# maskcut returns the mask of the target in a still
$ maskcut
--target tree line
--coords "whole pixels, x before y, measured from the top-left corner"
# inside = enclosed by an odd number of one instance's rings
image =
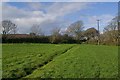
[[[63,32],[61,32],[61,28],[55,27],[57,28],[55,28],[51,31],[51,35],[47,36],[48,35],[44,35],[44,33],[38,24],[36,24],[32,25],[31,29],[30,29],[31,31],[29,35],[30,35],[30,37],[22,38],[16,38],[8,37],[10,38],[6,37],[9,36],[11,34],[16,34],[17,30],[17,25],[11,21],[10,20],[6,20],[2,21],[2,30],[3,28],[2,32],[3,36],[2,34],[2,42],[5,43],[52,43],[56,44],[61,43],[75,43],[82,44],[80,43],[91,44],[97,44],[98,40],[98,38],[99,38],[100,44],[105,45],[119,45],[119,26],[118,17],[116,17],[112,19],[105,28],[104,27],[103,33],[101,33],[96,29],[92,27],[87,29],[88,30],[84,30],[84,26],[83,21],[77,21],[69,25],[65,31]],[[99,37],[98,36],[99,34]]]

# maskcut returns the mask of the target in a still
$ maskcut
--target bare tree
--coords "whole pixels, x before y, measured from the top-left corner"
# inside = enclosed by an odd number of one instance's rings
[[[111,22],[104,28],[104,33],[105,39],[103,40],[108,41],[114,43],[115,43],[117,46],[119,37],[118,32],[118,17],[114,17],[116,18],[113,18]]]
[[[55,28],[53,28],[52,31],[52,35],[55,35],[56,36],[60,34],[60,31],[61,29],[57,27]]]
[[[57,27],[55,28],[51,31],[52,36],[51,37],[51,43],[58,43],[60,39],[60,31],[61,29]]]
[[[109,23],[104,29],[104,31],[111,31],[119,29],[118,28],[118,17],[116,17],[112,19],[110,23],[109,21]]]
[[[80,40],[79,39],[81,35],[81,33],[84,27],[83,26],[83,22],[82,21],[78,21],[72,24],[68,27],[66,32],[70,35],[71,35],[75,36],[76,40]]]
[[[15,35],[16,31],[17,25],[13,23],[9,20],[6,20],[2,21],[3,32],[2,30],[3,34],[7,34],[14,33]]]
[[[31,32],[30,33],[37,35],[44,35],[42,31],[42,30],[38,24],[33,24],[31,28]]]

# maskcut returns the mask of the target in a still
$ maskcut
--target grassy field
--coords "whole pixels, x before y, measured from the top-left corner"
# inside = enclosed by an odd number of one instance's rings
[[[18,79],[25,78],[116,78],[118,75],[118,48],[115,46],[107,46],[99,45],[101,46],[93,45],[89,45],[71,44],[3,44],[2,47],[3,55],[2,59],[3,63],[3,78],[20,78]]]

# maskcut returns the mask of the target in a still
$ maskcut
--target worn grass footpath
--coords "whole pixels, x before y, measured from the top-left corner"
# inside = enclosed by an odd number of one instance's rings
[[[18,79],[25,78],[116,78],[118,75],[118,47],[116,46],[107,46],[99,45],[101,46],[93,45],[89,45],[71,44],[28,44],[3,44],[3,77],[6,78],[20,78]]]
[[[71,44],[66,45],[62,44],[63,45],[46,44],[3,44],[3,67],[2,65],[3,69],[3,78],[18,78],[18,79],[22,77],[26,76],[30,74],[36,69],[50,62],[54,57],[59,55],[62,54],[73,46],[75,45],[69,45]]]

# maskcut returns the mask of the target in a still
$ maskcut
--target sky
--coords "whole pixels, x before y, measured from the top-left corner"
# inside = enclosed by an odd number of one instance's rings
[[[85,30],[89,28],[93,27],[97,29],[97,19],[100,19],[100,31],[102,32],[105,26],[116,16],[117,16],[118,10],[118,2],[6,2],[2,3],[2,19],[5,20],[10,20],[14,23],[18,25],[17,26],[18,33],[22,34],[26,34],[30,33],[30,28],[31,28],[33,24],[39,24],[41,29],[46,35],[51,33],[51,30],[57,27],[60,27],[61,29],[61,31],[65,31],[68,26],[73,23],[77,21],[82,20],[84,24],[84,30]]]
[[[2,2],[119,2],[119,0],[2,0]]]

